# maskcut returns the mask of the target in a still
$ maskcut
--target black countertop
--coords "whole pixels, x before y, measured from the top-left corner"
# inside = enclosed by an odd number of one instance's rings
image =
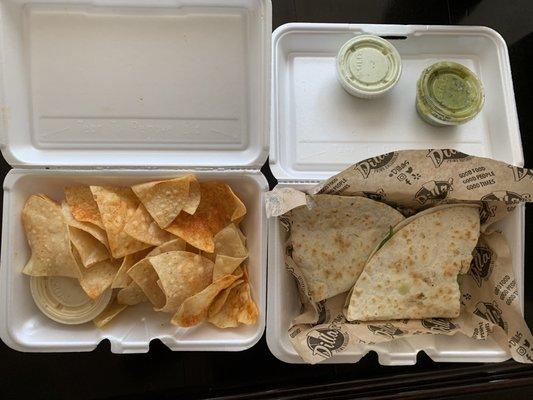
[[[216,397],[258,399],[269,398],[344,399],[360,397],[371,398],[399,398],[526,399],[533,398],[533,366],[519,364],[512,361],[498,364],[435,364],[424,354],[419,354],[416,366],[392,367],[379,366],[375,353],[368,354],[359,363],[351,365],[291,365],[282,363],[269,353],[264,337],[252,349],[237,353],[191,352],[172,352],[157,340],[152,341],[149,354],[117,355],[111,353],[107,341],[101,343],[95,351],[89,353],[37,354],[19,353],[0,343],[0,398],[52,398],[56,399],[139,398],[150,396],[168,398],[207,398]],[[526,166],[533,167],[533,139],[527,134],[533,131],[533,72],[533,2],[529,0],[438,1],[432,0],[273,0],[273,29],[287,22],[327,22],[486,25],[500,32],[508,44]],[[533,207],[526,206],[525,292],[525,314],[528,325],[533,327],[533,273],[528,267],[533,260],[533,252],[529,246],[533,239]],[[11,167],[1,158],[0,166],[3,177]],[[266,165],[263,169],[271,184],[275,183]]]

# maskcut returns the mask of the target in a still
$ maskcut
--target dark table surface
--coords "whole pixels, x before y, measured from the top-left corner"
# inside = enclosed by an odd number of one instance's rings
[[[172,352],[155,339],[148,354],[118,355],[110,353],[109,342],[103,342],[92,353],[42,354],[18,353],[0,343],[0,398],[74,398],[78,399],[163,397],[184,399],[217,397],[258,399],[269,398],[311,398],[344,399],[360,397],[373,398],[533,399],[533,366],[519,364],[512,361],[498,364],[436,364],[424,354],[419,354],[417,365],[402,367],[383,367],[378,364],[376,354],[370,353],[355,365],[291,365],[282,363],[269,353],[264,337],[252,349],[237,353],[191,352]],[[533,139],[527,134],[533,131],[533,67],[533,0],[438,1],[430,0],[273,0],[273,29],[287,22],[327,22],[486,25],[500,32],[508,43],[526,166],[533,167]],[[525,293],[525,315],[529,326],[533,326],[533,272],[527,268],[532,261],[533,219],[532,206],[526,208]],[[0,167],[3,177],[11,167],[1,158]],[[273,185],[274,183],[267,166],[262,169]]]

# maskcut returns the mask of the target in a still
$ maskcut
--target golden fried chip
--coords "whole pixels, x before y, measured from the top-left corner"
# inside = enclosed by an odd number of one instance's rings
[[[240,231],[235,224],[230,224],[223,229],[214,236],[215,249],[215,253],[228,256],[240,258],[246,258],[248,254],[245,244]]]
[[[124,228],[125,232],[132,237],[140,241],[154,246],[158,246],[175,238],[175,236],[165,230],[161,229],[148,212],[143,204],[139,204],[137,209],[132,216],[127,222]]]
[[[219,293],[230,286],[240,277],[236,275],[227,275],[215,281],[203,290],[195,295],[185,300],[181,305],[178,311],[174,315],[171,320],[171,323],[183,327],[188,327],[196,325],[207,318],[209,308]]]
[[[237,223],[241,221],[242,217],[244,217],[245,216],[247,211],[245,206],[241,199],[235,194],[229,185],[228,186],[229,191],[234,203],[234,211],[231,217],[231,221],[236,221]]]
[[[146,257],[149,257],[156,256],[163,253],[171,251],[184,251],[186,247],[186,243],[180,238],[176,238],[163,244],[153,249],[148,253]]]
[[[138,304],[142,302],[147,301],[147,298],[143,291],[136,283],[132,281],[127,287],[120,289],[117,295],[117,302],[120,304],[128,305],[132,306]]]
[[[60,206],[52,200],[42,195],[31,195],[27,201],[22,211],[22,220],[26,235],[31,251],[31,258],[23,270],[23,274],[34,276],[61,276],[79,278],[79,268],[71,250],[68,227],[62,215]]]
[[[156,308],[164,307],[166,299],[162,289],[158,286],[157,281],[159,278],[148,258],[144,258],[128,270],[128,274],[133,280],[142,290],[148,299],[154,306]]]
[[[209,260],[196,254],[183,251],[172,251],[148,258],[157,274],[162,288],[166,298],[165,304],[162,308],[155,310],[171,313],[175,313],[183,302],[187,298],[192,296],[206,288],[212,282],[213,268],[213,263]]]
[[[201,250],[193,246],[186,242],[185,251],[196,254],[200,255],[214,262],[216,257],[216,253],[209,253]]]
[[[96,263],[109,259],[110,257],[109,253],[106,247],[92,235],[80,229],[70,226],[69,228],[70,240],[78,252],[83,266],[85,267],[89,267]]]
[[[225,289],[220,292],[215,298],[211,304],[208,311],[208,318],[216,314],[221,310],[225,303],[231,290],[235,287],[239,285],[245,281],[241,279],[239,279],[232,284],[232,285]]]
[[[227,184],[220,182],[200,182],[200,188],[201,196],[200,203],[194,215],[190,215],[182,212],[178,216],[166,229],[170,232],[180,237],[198,249],[211,253],[214,251],[214,242],[213,237],[235,219],[241,218],[245,212],[244,206],[240,200],[236,197]]]
[[[79,279],[80,284],[83,289],[91,299],[97,299],[106,289],[110,287],[113,280],[118,270],[117,264],[112,260],[106,260],[95,264],[88,268],[80,268],[81,275]]]
[[[231,274],[236,270],[239,265],[243,262],[244,258],[238,258],[222,255],[216,255],[215,263],[213,273],[213,279],[215,280],[223,276]]]
[[[249,284],[244,282],[239,285],[232,288],[224,304],[218,313],[210,314],[208,321],[219,328],[224,328],[237,327],[241,323],[249,325],[256,323],[258,316],[258,310],[255,303],[251,297]]]
[[[69,187],[65,187],[65,198],[74,218],[79,221],[92,223],[102,229],[104,229],[104,225],[100,216],[100,212],[89,187],[87,186],[71,186]]]
[[[216,259],[213,273],[213,281],[225,275],[233,273],[238,266],[248,257],[248,252],[242,239],[240,230],[232,223],[219,232],[214,238]]]
[[[124,231],[125,224],[135,212],[139,203],[138,199],[130,188],[118,187],[91,186],[90,188],[93,194],[99,209],[104,226],[106,231],[111,253],[114,258],[121,258],[128,254],[132,254],[149,247],[149,245],[133,238]]]
[[[115,317],[128,307],[127,305],[119,304],[115,298],[113,301],[109,303],[107,307],[95,318],[93,320],[94,324],[99,328],[101,328],[108,323]]]
[[[126,255],[122,260],[120,267],[115,276],[111,286],[113,288],[125,288],[130,284],[132,280],[128,273],[129,269],[139,261],[146,257],[146,256],[150,249],[146,249],[139,252],[131,254]]]
[[[134,192],[152,217],[161,228],[165,228],[176,218],[183,208],[188,203],[189,197],[189,175],[183,177],[161,181],[150,182],[136,185],[131,187]]]
[[[195,213],[198,206],[200,202],[201,195],[200,190],[200,185],[195,176],[193,175],[188,175],[189,181],[189,198],[187,202],[183,207],[183,211],[191,215]]]
[[[81,222],[75,219],[71,212],[69,205],[64,201],[61,204],[62,213],[66,223],[70,226],[78,229],[88,233],[91,235],[101,243],[109,250],[109,246],[106,232],[102,229],[95,225],[91,223],[85,222]]]
[[[241,230],[242,229],[237,228],[238,233],[240,238],[241,238],[242,243],[246,246],[247,237],[246,239],[246,237]]]

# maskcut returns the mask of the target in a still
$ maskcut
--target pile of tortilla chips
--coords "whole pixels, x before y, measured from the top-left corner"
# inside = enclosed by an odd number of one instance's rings
[[[60,205],[44,195],[32,195],[27,201],[22,212],[22,219],[31,251],[31,257],[22,273],[33,276],[63,276],[78,279],[81,286],[90,298],[95,299],[109,289],[116,292],[111,303],[94,321],[99,328],[127,308],[143,302],[152,302],[155,311],[170,313],[172,324],[184,327],[193,326],[205,320],[220,328],[237,327],[240,323],[253,324],[257,321],[258,309],[252,298],[247,271],[248,252],[245,237],[238,226],[246,213],[246,207],[226,183],[218,182],[198,182],[195,176],[189,175],[173,179],[144,183],[129,187],[95,186],[73,186],[65,188],[65,199]]]

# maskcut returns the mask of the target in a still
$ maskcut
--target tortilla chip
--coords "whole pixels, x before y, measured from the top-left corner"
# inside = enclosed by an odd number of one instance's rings
[[[223,276],[231,274],[237,269],[244,259],[242,258],[236,258],[228,256],[221,255],[217,255],[215,261],[213,272],[213,281]]]
[[[94,324],[99,328],[101,328],[108,323],[115,317],[128,307],[127,305],[119,304],[116,299],[111,302],[108,305],[97,317],[93,319]]]
[[[80,268],[81,276],[79,280],[81,286],[89,297],[92,299],[98,298],[106,289],[110,287],[113,280],[118,270],[118,267],[113,260],[106,260],[93,265],[89,268]]]
[[[104,226],[100,216],[100,212],[89,187],[87,186],[72,186],[70,187],[65,187],[65,198],[75,219],[81,222],[88,222],[93,224],[104,230]]]
[[[69,229],[70,239],[73,245],[76,249],[80,257],[83,267],[89,267],[96,263],[109,259],[110,257],[109,253],[106,247],[92,235],[82,230],[71,226]]]
[[[241,218],[245,216],[247,211],[245,206],[241,199],[235,194],[229,185],[228,186],[229,192],[233,199],[234,203],[235,206],[234,211],[231,217],[231,221],[236,221],[240,222]]]
[[[175,238],[175,236],[168,232],[160,228],[156,222],[152,218],[146,209],[143,204],[139,204],[136,210],[132,216],[127,222],[124,228],[125,232],[132,237],[140,241],[154,246],[158,246]]]
[[[154,306],[156,308],[160,308],[164,306],[166,301],[165,296],[161,288],[158,286],[157,281],[159,278],[148,258],[144,258],[128,270],[128,274],[133,280],[142,290],[148,299]]]
[[[129,269],[139,261],[146,257],[149,250],[146,249],[139,252],[131,254],[126,255],[123,259],[120,267],[115,276],[111,286],[113,288],[125,288],[130,284],[132,280],[128,273]]]
[[[178,311],[174,315],[171,320],[171,323],[183,327],[190,327],[198,324],[207,318],[209,308],[219,293],[230,286],[240,277],[236,275],[227,275],[215,281],[203,290],[195,295],[185,300],[181,305]]]
[[[216,257],[216,253],[209,253],[201,250],[193,246],[186,242],[185,251],[196,254],[200,255],[214,262]]]
[[[238,233],[240,238],[241,238],[242,243],[246,246],[247,237],[246,239],[246,237],[241,230],[242,229],[237,228]]]
[[[186,247],[186,243],[180,238],[176,238],[163,244],[153,249],[148,253],[146,257],[149,257],[156,256],[163,253],[171,251],[184,251]]]
[[[200,203],[194,215],[190,215],[182,212],[178,216],[166,229],[168,231],[180,237],[198,249],[211,253],[214,251],[214,236],[229,224],[236,218],[242,217],[245,210],[241,201],[236,197],[227,184],[220,182],[201,182],[200,186],[201,198]]]
[[[78,278],[80,273],[78,265],[72,253],[67,225],[63,217],[60,206],[52,200],[42,195],[32,195],[27,200],[22,211],[22,221],[31,251],[31,258],[22,271],[25,275],[36,276],[61,276]]]
[[[81,222],[75,219],[71,212],[69,205],[64,201],[61,204],[62,213],[66,223],[70,226],[78,229],[88,233],[91,235],[101,243],[109,250],[109,245],[108,243],[106,231],[91,223],[85,222]]]
[[[245,282],[231,289],[226,301],[221,309],[218,313],[209,316],[208,321],[219,328],[224,328],[237,327],[241,323],[249,325],[256,323],[258,316],[258,309],[251,297],[249,284]]]
[[[195,176],[193,175],[189,175],[189,198],[187,202],[183,207],[183,211],[191,215],[195,213],[201,199],[200,185]]]
[[[480,221],[478,205],[455,204],[434,207],[414,215],[398,225],[391,236],[373,255],[366,263],[364,269],[347,298],[344,313],[348,321],[366,321],[400,319],[448,318],[458,317],[461,309],[459,288],[457,276],[464,267],[470,265],[473,251],[480,235]]]
[[[248,268],[249,260],[245,260],[240,267],[240,269],[242,269],[243,280],[246,282],[249,282],[249,275]],[[237,272],[232,273],[235,274],[237,274]]]
[[[127,287],[120,289],[117,295],[117,301],[119,304],[128,305],[132,306],[148,300],[142,289],[134,282],[132,281]]]
[[[216,258],[213,273],[213,281],[225,275],[233,273],[238,266],[248,257],[248,252],[241,237],[239,229],[234,224],[230,224],[214,236]]]
[[[223,229],[214,236],[215,252],[217,254],[228,255],[226,256],[246,258],[248,254],[245,244],[241,236],[240,230],[234,224],[230,224]]]
[[[183,177],[161,181],[149,182],[132,186],[132,190],[137,196],[155,221],[161,228],[165,228],[176,218],[183,208],[188,203],[189,197],[189,175]]]
[[[235,287],[239,285],[245,281],[241,279],[236,280],[231,286],[221,291],[215,298],[211,304],[208,311],[208,318],[216,314],[221,310],[225,303],[231,290]]]
[[[203,290],[212,282],[213,270],[213,263],[209,260],[196,254],[183,251],[172,251],[148,258],[157,274],[166,298],[165,305],[155,311],[161,311],[171,313],[175,313],[183,302],[188,298]]]
[[[90,188],[93,194],[99,209],[104,226],[106,231],[111,253],[114,258],[121,258],[128,254],[132,254],[149,247],[149,245],[135,239],[126,233],[124,229],[126,222],[130,219],[137,209],[139,202],[132,190],[130,188],[120,187],[91,186]]]

